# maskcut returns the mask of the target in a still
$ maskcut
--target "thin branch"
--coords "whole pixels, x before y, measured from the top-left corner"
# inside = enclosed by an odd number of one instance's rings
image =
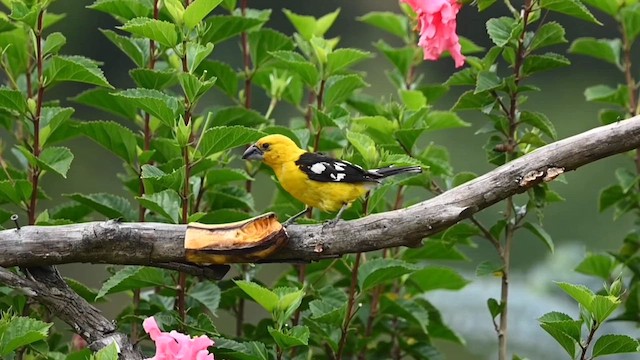
[[[287,228],[289,243],[270,257],[270,262],[301,262],[337,257],[347,253],[364,252],[399,246],[419,246],[423,238],[435,234],[512,195],[523,192],[542,181],[553,172],[567,172],[606,157],[640,147],[640,115],[628,120],[600,127],[548,145],[512,161],[486,174],[430,199],[407,208],[368,216],[353,221],[340,221],[332,227],[317,225],[292,225]],[[186,225],[151,223],[123,223],[109,221],[57,226],[30,226],[0,231],[0,266],[32,266],[80,262],[96,263],[154,265],[158,263],[185,263],[184,237]]]

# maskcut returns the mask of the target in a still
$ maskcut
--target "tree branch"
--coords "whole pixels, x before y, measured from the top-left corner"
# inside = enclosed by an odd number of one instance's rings
[[[542,182],[551,180],[560,173],[572,170],[603,158],[640,147],[640,115],[628,120],[597,128],[548,145],[513,161],[469,182],[408,208],[368,216],[352,221],[342,221],[331,227],[320,225],[288,226],[289,241],[280,251],[270,257],[269,262],[303,262],[399,246],[420,246],[422,239],[439,232],[491,205]],[[0,266],[37,266],[78,262],[164,266],[158,264],[187,264],[197,269],[185,259],[184,237],[187,226],[155,223],[121,223],[114,221],[107,221],[48,227],[32,226],[0,231]]]

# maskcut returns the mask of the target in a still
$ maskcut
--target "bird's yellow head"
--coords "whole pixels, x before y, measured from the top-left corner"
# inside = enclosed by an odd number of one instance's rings
[[[293,140],[283,135],[278,134],[274,134],[263,137],[254,144],[249,147],[243,154],[242,158],[248,160],[261,160],[267,165],[273,168],[286,162],[291,161],[296,161],[304,151],[297,146]]]

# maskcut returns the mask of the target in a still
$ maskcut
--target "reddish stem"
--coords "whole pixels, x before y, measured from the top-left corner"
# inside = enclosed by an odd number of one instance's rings
[[[41,10],[38,15],[36,34],[36,61],[38,80],[38,89],[36,103],[36,113],[33,122],[34,130],[33,147],[32,152],[35,158],[39,157],[41,151],[40,144],[40,122],[42,110],[44,93],[45,89],[43,73],[42,33],[43,29],[43,19],[45,10]],[[31,169],[31,178],[32,192],[28,209],[28,221],[31,226],[35,223],[37,208],[38,187],[39,179],[41,172],[36,164]]]

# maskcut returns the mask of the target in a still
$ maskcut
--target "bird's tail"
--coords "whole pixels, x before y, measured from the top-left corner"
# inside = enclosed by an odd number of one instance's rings
[[[422,173],[422,168],[419,166],[399,167],[395,167],[392,166],[379,169],[372,169],[368,171],[372,176],[380,179],[400,174],[409,173]]]

